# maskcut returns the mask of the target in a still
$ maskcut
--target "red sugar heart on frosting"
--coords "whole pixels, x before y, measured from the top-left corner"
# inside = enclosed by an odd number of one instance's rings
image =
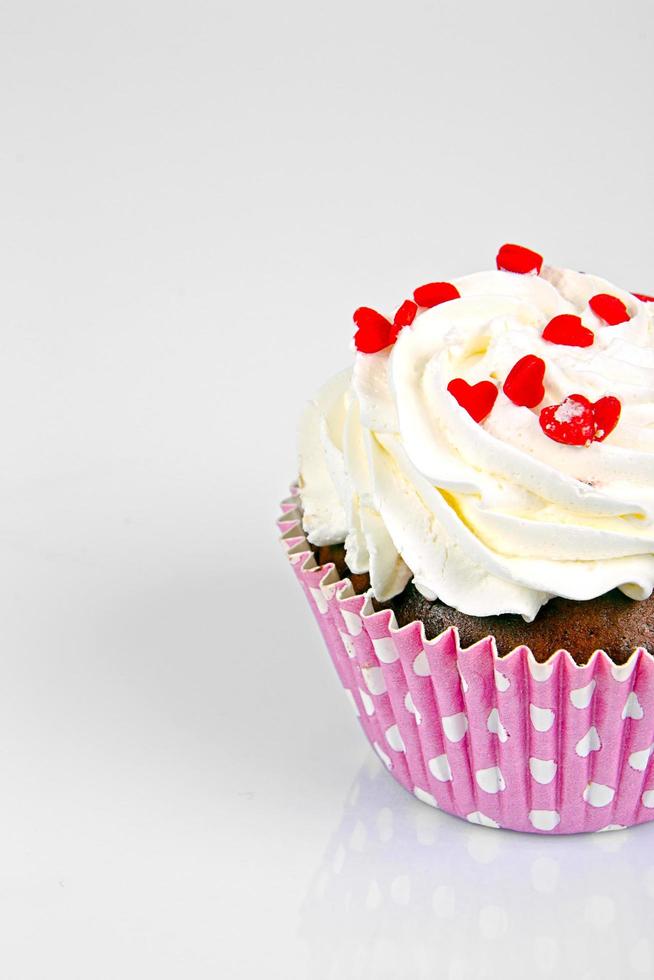
[[[370,308],[364,307],[358,308],[353,315],[354,321],[358,328],[354,338],[356,349],[364,353],[375,353],[393,344],[401,330],[412,323],[417,313],[417,304],[410,300],[405,300],[395,314],[392,325],[383,315]]]
[[[634,292],[631,294],[638,299],[644,302],[654,302],[654,296]]]
[[[535,407],[543,400],[545,392],[543,382],[545,371],[545,362],[540,358],[534,355],[527,355],[516,362],[506,379],[503,386],[503,390],[507,397],[516,405],[531,408]]]
[[[583,347],[590,347],[594,341],[594,333],[588,328],[583,325],[579,316],[571,314],[561,314],[554,317],[547,325],[543,331],[542,336],[548,342],[560,345]]]
[[[592,407],[596,429],[594,440],[601,442],[614,430],[619,420],[621,413],[621,403],[615,396],[605,396],[594,403]]]
[[[356,350],[365,353],[375,353],[387,347],[391,342],[391,325],[387,319],[371,308],[362,307],[357,309],[353,315],[354,322],[358,328],[354,338]]]
[[[540,424],[544,433],[553,440],[568,445],[589,445],[593,441],[602,442],[615,428],[621,415],[621,402],[614,396],[605,396],[593,403],[583,395],[573,394],[558,405],[545,407],[540,414]]]
[[[539,274],[543,263],[543,257],[538,253],[520,245],[506,243],[501,246],[496,257],[497,269],[522,274],[534,273]]]
[[[498,394],[496,386],[491,381],[482,381],[472,386],[462,378],[457,378],[450,381],[447,387],[448,391],[476,422],[481,422],[490,414]]]
[[[392,343],[396,340],[399,333],[404,327],[412,324],[415,318],[418,309],[416,303],[410,300],[405,300],[398,309],[394,317],[390,332],[390,342]]]
[[[557,405],[547,407],[542,409],[539,418],[541,429],[552,440],[565,445],[578,446],[590,445],[594,438],[595,432],[595,421],[592,405],[588,399],[578,394],[573,394]]]
[[[617,297],[606,294],[598,294],[589,299],[589,305],[593,312],[608,325],[616,325],[628,321],[630,318],[626,305]]]
[[[460,297],[460,293],[452,283],[446,282],[434,282],[417,287],[414,291],[414,300],[421,308],[432,308],[443,303]]]
[[[416,303],[410,300],[405,300],[398,309],[394,317],[393,325],[403,327],[411,324],[415,318],[417,311],[417,307]]]

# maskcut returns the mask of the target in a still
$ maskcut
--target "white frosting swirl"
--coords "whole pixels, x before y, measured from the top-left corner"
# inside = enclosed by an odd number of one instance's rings
[[[394,346],[376,354],[357,354],[353,371],[344,372],[324,387],[305,413],[300,433],[300,484],[308,539],[317,544],[345,542],[348,566],[355,572],[369,571],[374,595],[382,601],[400,592],[411,577],[422,594],[475,616],[517,612],[529,621],[553,595],[588,600],[617,587],[636,600],[650,596],[654,582],[654,307],[594,276],[544,266],[540,276],[487,271],[453,281],[462,297],[420,313],[411,327],[404,328]],[[516,406],[502,393],[502,384],[516,361],[528,353],[541,357],[546,364],[544,405],[556,404],[575,392],[594,400],[611,393],[622,403],[621,421],[605,441],[582,447],[562,445],[549,439],[540,428],[537,410]],[[492,378],[500,390],[493,411],[478,425],[447,391],[448,382],[458,376],[472,384]],[[561,346],[541,339],[547,321],[562,313],[576,313],[596,336],[588,348]],[[607,292],[625,302],[631,319],[614,327],[602,323],[587,305],[590,297]]]

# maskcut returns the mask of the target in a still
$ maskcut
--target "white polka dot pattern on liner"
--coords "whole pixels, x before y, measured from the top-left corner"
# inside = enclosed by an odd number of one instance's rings
[[[601,741],[599,735],[595,726],[592,726],[588,731],[577,743],[575,747],[576,754],[585,759],[590,753],[601,749]]]
[[[399,655],[391,638],[385,637],[386,638],[373,639],[373,647],[378,658],[382,663],[389,664],[393,663],[399,659]]]
[[[510,686],[510,680],[502,673],[496,669],[494,671],[495,683],[497,690],[502,693],[506,692]]]
[[[541,732],[546,732],[550,730],[554,722],[555,716],[554,711],[548,708],[543,708],[530,704],[529,709],[531,722],[535,730]]]
[[[395,724],[386,729],[385,736],[386,740],[390,747],[396,751],[401,752],[405,752],[405,746],[397,725]]]
[[[328,610],[328,604],[327,600],[319,588],[310,587],[310,591],[314,599],[316,606],[321,614],[326,614]]]
[[[621,665],[612,664],[611,671],[613,678],[618,682],[623,683],[629,679],[636,665],[636,657],[632,655],[628,661],[625,664]]]
[[[529,654],[528,659],[528,664],[530,673],[533,679],[538,682],[541,683],[548,681],[551,677],[554,669],[554,664],[551,660],[544,663],[540,663],[536,661],[533,655]]]
[[[475,822],[553,833],[570,833],[614,825],[615,819],[644,821],[654,814],[654,737],[650,720],[654,690],[652,659],[640,647],[625,665],[615,665],[600,650],[580,668],[562,651],[545,664],[538,664],[524,646],[501,659],[492,640],[479,644],[474,657],[461,647],[456,631],[447,631],[429,642],[421,630],[399,630],[392,616],[377,613],[368,597],[352,598],[345,590],[318,584],[314,570],[300,566],[295,569],[313,610],[321,624],[353,710],[358,710],[364,731],[375,744],[376,754],[404,785],[409,777],[417,798],[433,806],[439,798],[446,809]],[[567,801],[559,813],[559,798]]]
[[[433,795],[417,786],[414,786],[413,792],[416,798],[429,805],[438,809],[438,805]]]
[[[468,720],[465,713],[461,712],[450,716],[445,716],[442,718],[443,730],[448,740],[455,743],[461,741],[465,735],[468,729]]]
[[[622,712],[622,719],[642,720],[644,713],[638,698],[636,692],[632,691],[628,696],[628,697]]]
[[[367,686],[371,694],[378,695],[385,693],[387,689],[383,673],[381,667],[363,667],[362,673]]]
[[[377,742],[373,742],[373,746],[377,754],[381,760],[388,769],[392,769],[392,762],[391,758],[387,755]]]
[[[405,695],[404,701],[405,707],[408,712],[414,715],[415,719],[417,725],[420,725],[422,721],[422,717],[420,713],[416,707],[414,703],[410,692]]]
[[[346,627],[351,636],[356,636],[360,634],[363,628],[361,619],[359,615],[347,610],[341,610]]]
[[[360,687],[359,694],[365,711],[368,716],[372,716],[374,713],[374,703],[369,695],[364,691]]]
[[[431,774],[439,781],[444,782],[452,780],[452,773],[450,765],[446,755],[443,754],[429,760],[428,765]]]
[[[529,814],[529,819],[533,827],[538,830],[545,831],[550,831],[556,828],[560,822],[560,814],[554,810],[532,810]]]
[[[586,708],[590,705],[596,686],[596,680],[592,679],[586,686],[574,690],[570,692],[570,701],[574,707],[581,710]]]
[[[644,771],[647,767],[650,758],[654,752],[654,744],[646,748],[635,752],[630,755],[628,761],[630,767],[637,771]]]
[[[542,785],[548,785],[555,777],[557,770],[557,763],[553,760],[542,760],[532,756],[529,760],[529,766],[530,772],[534,780]]]
[[[494,828],[499,828],[500,824],[480,811],[475,811],[467,814],[466,819],[471,823]]]
[[[498,709],[493,707],[487,719],[487,729],[492,734],[496,734],[501,742],[503,743],[507,741],[509,736],[505,728],[500,719]]]
[[[494,794],[506,790],[506,783],[499,767],[495,766],[488,768],[477,770],[475,776],[477,783],[481,789],[490,794]]]
[[[591,806],[598,808],[604,807],[611,803],[615,795],[615,790],[609,786],[591,781],[587,786],[583,793],[583,799]]]

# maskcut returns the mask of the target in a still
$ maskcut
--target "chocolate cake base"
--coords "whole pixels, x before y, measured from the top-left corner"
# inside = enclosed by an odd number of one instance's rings
[[[399,595],[384,604],[373,600],[376,610],[392,609],[400,627],[416,620],[423,621],[427,638],[433,638],[452,625],[457,627],[462,647],[467,647],[490,634],[495,635],[499,656],[505,656],[519,645],[528,644],[538,662],[543,662],[559,649],[566,649],[578,664],[585,664],[596,649],[602,648],[616,664],[623,664],[638,645],[654,652],[654,597],[640,602],[631,600],[617,589],[592,600],[582,601],[554,598],[541,609],[533,623],[526,623],[521,616],[512,614],[484,617],[469,616],[450,607],[439,600],[428,601],[410,583]],[[350,578],[355,592],[360,595],[369,588],[369,575],[353,575],[347,567],[343,544],[324,547],[311,547],[319,564],[333,562],[341,578]]]

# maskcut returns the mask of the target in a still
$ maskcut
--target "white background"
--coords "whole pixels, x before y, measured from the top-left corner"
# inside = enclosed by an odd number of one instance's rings
[[[600,273],[632,289],[654,292],[651,115],[654,9],[650,2],[305,2],[8,2],[0,11],[0,972],[8,980],[139,978],[348,978],[576,976],[580,980],[653,975],[654,870],[651,828],[588,839],[533,839],[465,826],[410,799],[372,763],[275,536],[277,504],[295,473],[295,426],[302,406],[321,381],[350,361],[351,311],[360,303],[391,310],[419,283],[491,267],[501,241],[519,241],[543,251],[548,261]]]

